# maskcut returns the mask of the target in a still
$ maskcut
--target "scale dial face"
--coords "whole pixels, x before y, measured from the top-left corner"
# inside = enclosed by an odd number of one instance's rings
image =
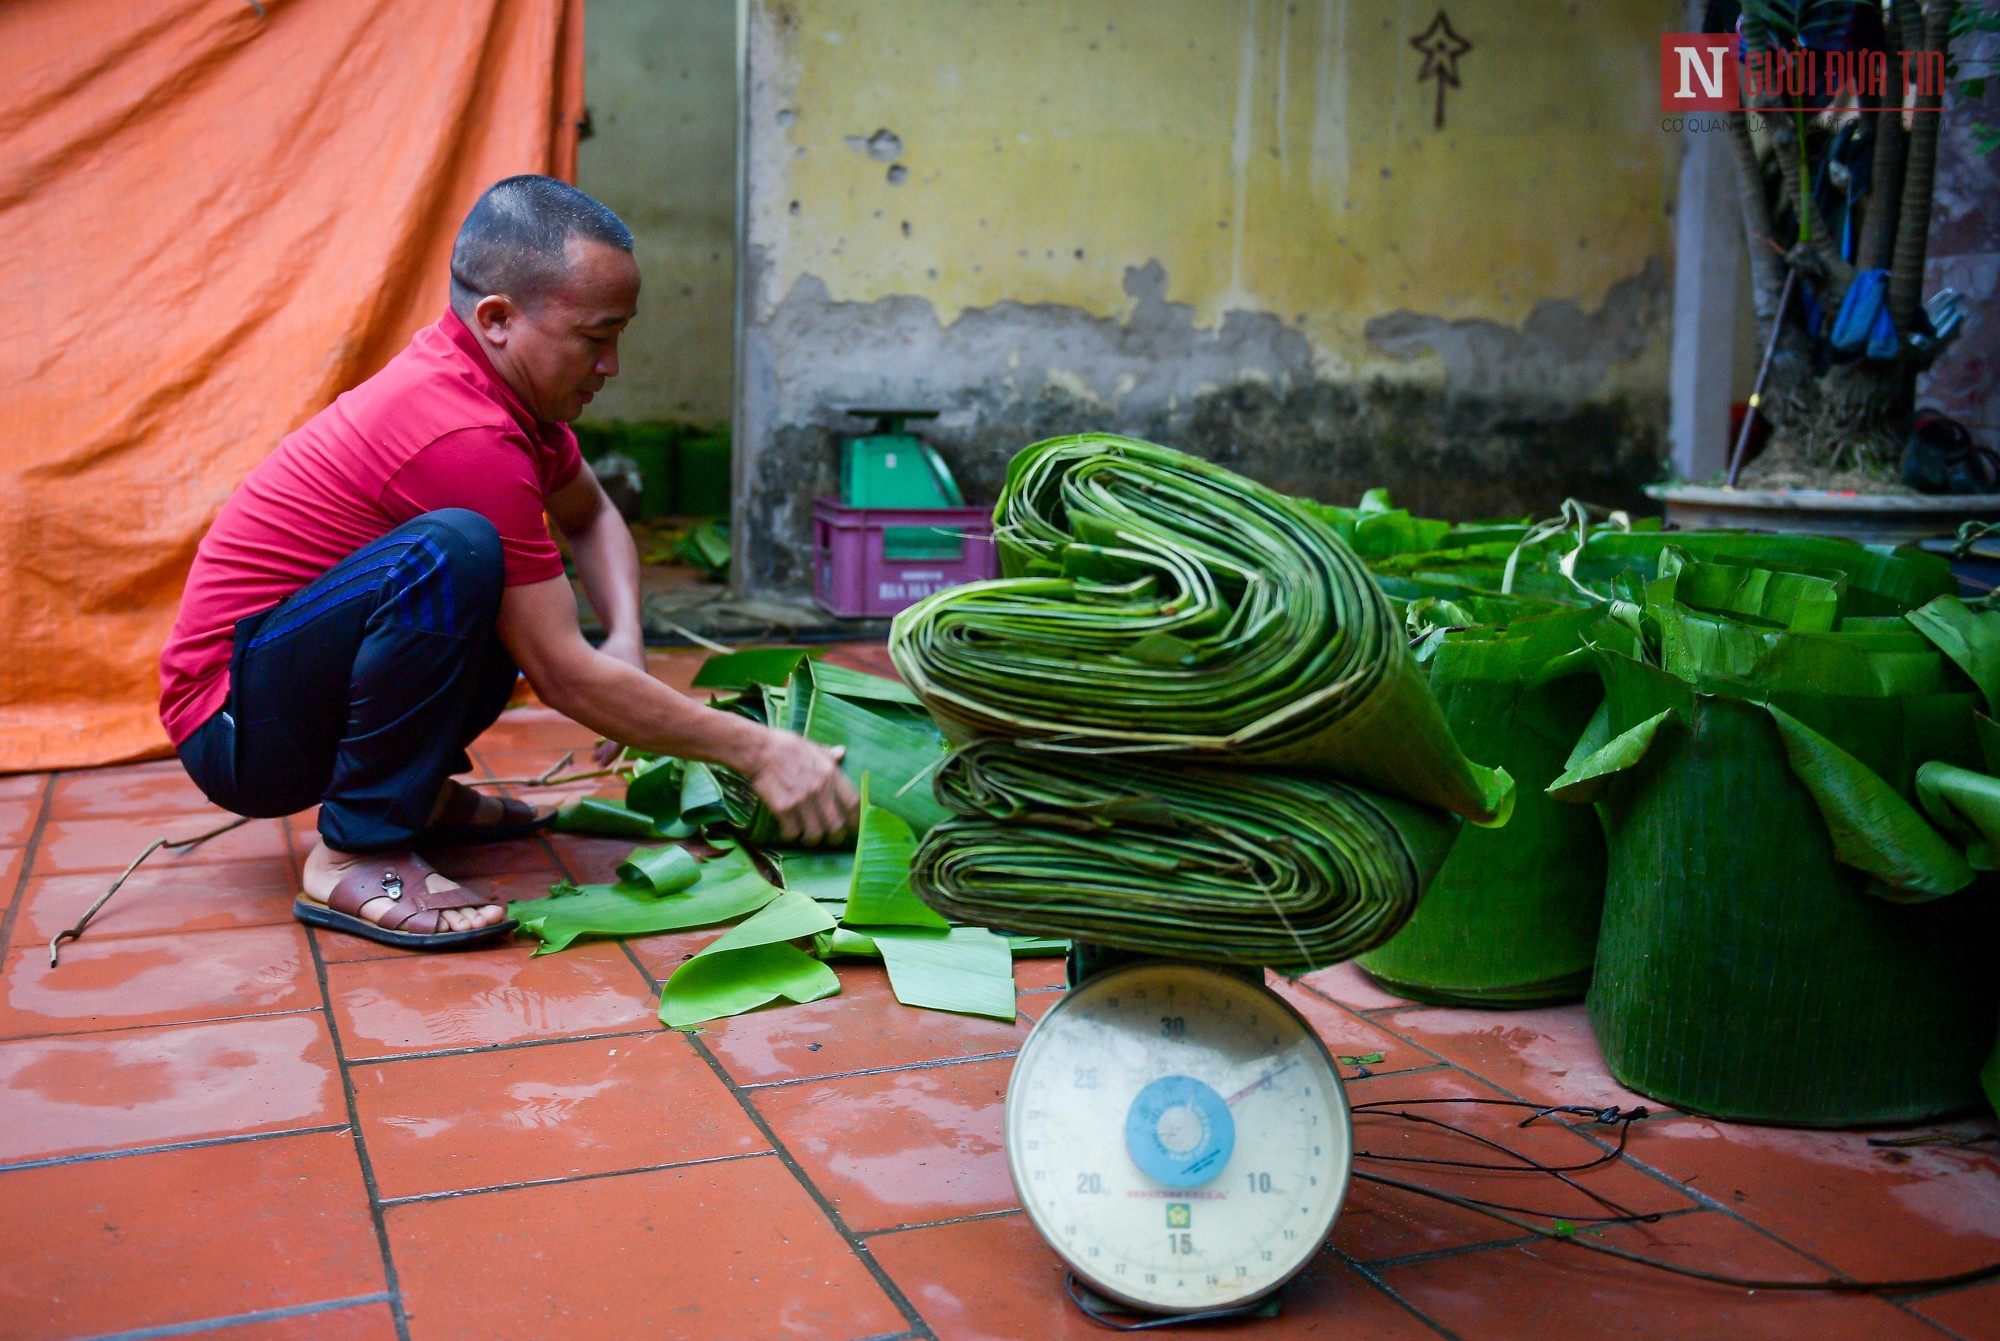
[[[1230,973],[1199,966],[1163,963],[1131,966],[1096,976],[1071,993],[1038,1024],[1019,1054],[1006,1102],[1006,1146],[1013,1182],[1034,1225],[1077,1275],[1101,1293],[1151,1311],[1176,1312],[1228,1308],[1256,1299],[1288,1280],[1321,1248],[1345,1198],[1352,1158],[1351,1119],[1331,1056],[1303,1019],[1279,997]]]

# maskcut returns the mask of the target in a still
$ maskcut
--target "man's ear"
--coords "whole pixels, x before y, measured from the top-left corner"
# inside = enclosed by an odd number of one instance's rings
[[[486,295],[476,304],[473,313],[475,327],[489,343],[497,346],[506,344],[512,321],[517,314],[517,310],[511,300],[503,295]]]

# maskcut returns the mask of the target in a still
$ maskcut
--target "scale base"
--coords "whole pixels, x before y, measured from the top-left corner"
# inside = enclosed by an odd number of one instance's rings
[[[1088,1317],[1118,1330],[1147,1330],[1230,1319],[1274,1319],[1282,1316],[1286,1286],[1282,1285],[1263,1298],[1230,1309],[1176,1314],[1143,1310],[1101,1294],[1071,1272],[1065,1272],[1065,1288],[1076,1307]],[[1116,1318],[1132,1318],[1134,1323],[1123,1324],[1107,1321]]]

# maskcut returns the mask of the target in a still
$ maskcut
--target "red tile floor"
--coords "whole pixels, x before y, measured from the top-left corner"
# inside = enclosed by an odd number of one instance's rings
[[[1061,990],[1058,963],[1022,963],[1017,1026],[900,1007],[877,968],[842,967],[840,996],[672,1033],[654,1021],[657,983],[714,932],[598,944],[532,960],[525,944],[444,958],[407,954],[297,926],[288,906],[312,817],[255,822],[184,857],[156,856],[51,971],[45,946],[150,839],[208,828],[218,817],[171,762],[0,780],[0,1337],[278,1337],[1033,1338],[1101,1335],[1065,1301],[1058,1264],[1017,1210],[1001,1147],[1002,1099],[1014,1050]],[[1890,1298],[1746,1291],[1656,1274],[1398,1190],[1357,1182],[1327,1249],[1288,1292],[1283,1318],[1216,1330],[1274,1338],[2000,1338],[2000,1283]],[[1661,1112],[1634,1125],[1626,1152],[1577,1179],[1593,1193],[1660,1219],[1603,1231],[1600,1241],[1678,1263],[1770,1279],[1936,1277],[2000,1259],[2000,1148],[1990,1121],[1924,1127],[1935,1144],[1872,1147],[1866,1134],[1761,1130]],[[1593,1105],[1637,1103],[1607,1077],[1579,1007],[1503,1014],[1416,1007],[1341,967],[1280,987],[1341,1054],[1384,1054],[1348,1091],[1355,1102],[1471,1095]],[[601,879],[629,844],[560,836],[449,857],[446,870],[501,896],[537,892],[558,875]],[[509,712],[477,745],[477,766],[492,778],[539,773],[590,734],[532,704]],[[1549,1179],[1364,1162],[1450,1191],[1576,1216],[1593,1204]],[[1610,1132],[1470,1108],[1463,1123],[1547,1162],[1580,1163],[1605,1152]],[[1357,1145],[1376,1154],[1482,1157],[1466,1139],[1364,1114]],[[698,657],[670,655],[655,670],[683,686]],[[879,647],[837,653],[849,665],[886,669]]]

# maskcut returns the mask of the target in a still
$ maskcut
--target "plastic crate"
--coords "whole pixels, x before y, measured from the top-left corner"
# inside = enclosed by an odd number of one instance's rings
[[[940,589],[997,576],[997,562],[991,535],[992,524],[990,508],[874,509],[844,506],[830,497],[814,502],[814,597],[823,610],[840,617],[881,617],[893,615]],[[906,560],[890,558],[884,551],[887,531],[956,530],[962,535],[957,554]]]

